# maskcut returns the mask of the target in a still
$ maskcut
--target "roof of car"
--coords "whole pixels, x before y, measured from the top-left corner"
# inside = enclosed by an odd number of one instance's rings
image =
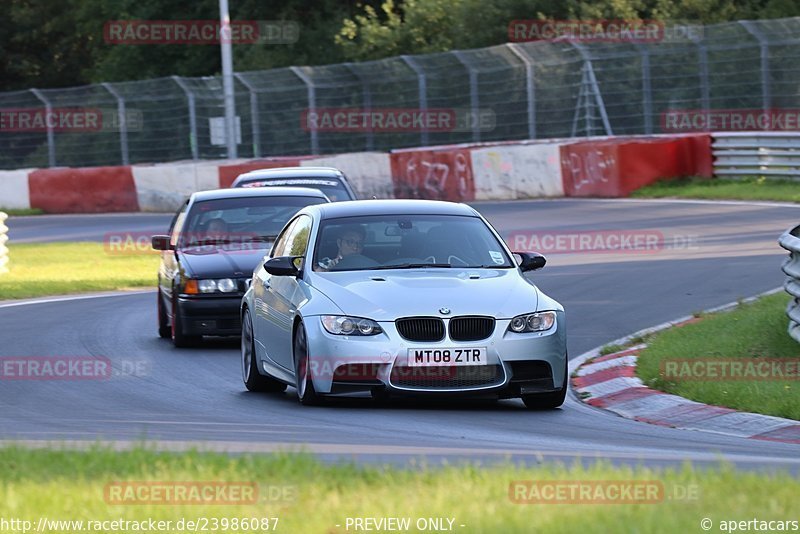
[[[322,219],[329,219],[345,217],[385,215],[443,215],[476,216],[477,212],[471,207],[465,204],[441,201],[406,199],[388,199],[386,200],[366,200],[346,201],[306,207],[301,211],[316,210]]]
[[[331,167],[283,167],[277,168],[261,169],[247,172],[238,176],[235,181],[240,182],[254,180],[272,179],[306,177],[307,178],[330,178],[339,179],[343,178],[343,173],[338,169]]]
[[[219,189],[197,192],[192,195],[193,201],[201,201],[248,197],[272,197],[281,196],[306,197],[327,198],[322,192],[316,189],[303,187],[270,187],[268,188],[241,188]]]

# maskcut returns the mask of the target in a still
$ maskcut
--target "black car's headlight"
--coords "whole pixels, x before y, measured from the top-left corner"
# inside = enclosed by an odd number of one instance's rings
[[[378,323],[370,319],[348,316],[326,315],[321,317],[322,323],[326,331],[335,335],[348,335],[369,336],[379,334],[382,330]]]
[[[221,279],[198,279],[186,280],[184,287],[184,293],[191,294],[231,293],[238,291],[238,285],[237,280],[229,278]]]
[[[517,333],[548,331],[555,324],[556,318],[556,313],[552,311],[546,311],[516,316],[510,322],[508,330]]]

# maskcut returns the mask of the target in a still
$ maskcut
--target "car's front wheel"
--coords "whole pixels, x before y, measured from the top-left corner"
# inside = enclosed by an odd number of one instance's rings
[[[184,334],[181,316],[180,306],[176,298],[173,301],[173,311],[171,335],[174,346],[178,348],[182,348],[193,347],[199,344],[202,339],[202,336],[189,335]]]
[[[163,302],[163,298],[160,288],[157,292],[157,306],[158,328],[158,333],[161,338],[167,339],[171,337],[171,330]]]
[[[564,380],[563,387],[556,391],[545,393],[522,395],[521,398],[523,402],[528,409],[541,410],[554,409],[559,407],[564,403],[568,386],[568,357],[565,357]]]
[[[294,335],[293,346],[293,353],[295,368],[296,389],[300,403],[307,406],[319,405],[323,403],[324,398],[316,393],[312,377],[312,368],[310,364],[310,360],[305,329],[302,321],[297,327]]]
[[[270,392],[281,392],[286,389],[286,385],[270,377],[260,374],[257,367],[257,360],[255,352],[255,346],[252,321],[251,315],[249,309],[245,309],[243,316],[242,325],[241,347],[243,380],[246,387],[249,391]]]

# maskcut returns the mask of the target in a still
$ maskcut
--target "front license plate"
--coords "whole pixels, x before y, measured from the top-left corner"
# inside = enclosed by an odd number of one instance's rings
[[[478,348],[464,348],[408,349],[408,367],[414,367],[460,366],[472,366],[487,365],[487,352],[485,347]]]

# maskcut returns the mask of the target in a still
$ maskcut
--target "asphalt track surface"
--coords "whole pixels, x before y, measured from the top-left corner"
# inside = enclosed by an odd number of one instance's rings
[[[0,356],[91,356],[111,359],[116,373],[107,380],[61,381],[0,380],[0,440],[17,440],[33,446],[62,441],[79,445],[109,441],[123,448],[142,440],[157,440],[163,449],[193,447],[234,452],[285,450],[309,450],[328,460],[354,457],[357,461],[403,463],[423,455],[428,462],[470,460],[492,461],[510,456],[515,461],[534,463],[551,459],[592,461],[597,457],[624,464],[675,465],[689,459],[704,466],[725,459],[745,469],[800,471],[800,446],[660,427],[624,419],[584,405],[570,396],[562,409],[546,412],[527,411],[519,400],[489,402],[400,400],[381,407],[366,398],[340,398],[321,408],[300,407],[292,387],[282,394],[246,393],[241,381],[238,340],[208,339],[201,349],[176,349],[156,336],[154,291],[94,298],[47,299],[37,303],[0,303]],[[649,252],[548,254],[548,267],[532,276],[540,288],[566,305],[569,348],[571,357],[638,330],[781,286],[783,279],[780,266],[785,253],[776,243],[783,230],[797,224],[800,207],[764,204],[617,200],[550,200],[546,201],[486,202],[474,204],[514,246],[512,234],[551,236],[590,232],[658,236],[660,245]],[[10,219],[11,241],[100,240],[109,232],[161,231],[171,217],[164,214],[19,217]]]

